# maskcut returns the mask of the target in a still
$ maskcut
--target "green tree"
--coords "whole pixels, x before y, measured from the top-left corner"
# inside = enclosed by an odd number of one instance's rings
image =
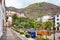
[[[12,15],[13,20],[19,19],[18,18],[18,17],[15,13],[14,15]]]
[[[49,30],[51,30],[51,27],[53,27],[53,22],[52,21],[48,21],[44,23],[44,29]]]
[[[26,29],[30,28],[30,26],[29,22],[21,22],[18,26],[18,28],[22,28],[21,27]]]
[[[30,22],[30,26],[35,29],[37,28],[42,29],[43,28],[42,23],[34,21],[32,22]]]
[[[19,18],[20,22],[27,22],[28,18],[21,17]]]
[[[18,16],[15,14],[13,15],[12,16],[13,21],[12,19],[12,25],[17,24],[19,20]]]
[[[31,23],[30,21],[30,25],[32,28],[36,28],[37,24],[37,22],[33,21]]]
[[[37,28],[42,29],[43,29],[43,25],[40,21],[39,23],[38,21]]]

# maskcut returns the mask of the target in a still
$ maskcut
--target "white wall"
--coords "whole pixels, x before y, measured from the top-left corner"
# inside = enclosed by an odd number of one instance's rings
[[[12,17],[8,17],[8,22],[9,20],[11,25],[12,23]]]
[[[49,21],[47,20],[51,17],[48,15],[42,17],[42,22],[44,22]]]
[[[3,12],[2,11],[2,7],[0,3],[0,37],[1,37],[3,33],[2,30],[2,23],[3,25],[2,20],[2,16]]]
[[[3,17],[2,15],[4,22],[4,26],[6,26],[6,19],[5,8],[5,0],[2,0],[2,9],[3,13],[2,11]]]
[[[2,0],[2,2],[0,4],[0,38],[3,34],[3,21],[4,19],[4,24],[6,24],[5,15],[5,3],[4,2],[6,1]]]
[[[21,12],[20,17],[26,17],[24,13],[22,13]]]
[[[60,23],[60,18],[60,13],[58,16],[59,16],[58,18],[57,15],[55,15],[55,27],[59,26],[58,25],[57,22]],[[58,19],[59,19],[58,21],[57,19]]]

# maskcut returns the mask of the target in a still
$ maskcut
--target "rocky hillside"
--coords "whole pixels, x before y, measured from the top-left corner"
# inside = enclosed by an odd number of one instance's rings
[[[10,8],[12,7],[8,8],[6,6],[6,10],[8,10],[20,12],[24,12],[26,16],[32,18],[30,17],[35,18],[40,17],[44,15],[51,14],[60,13],[60,7],[57,6],[49,3],[43,2],[39,3],[36,3],[32,4],[27,7],[23,9],[22,9]]]

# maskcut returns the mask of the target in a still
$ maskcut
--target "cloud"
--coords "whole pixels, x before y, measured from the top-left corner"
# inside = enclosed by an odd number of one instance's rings
[[[5,3],[6,1],[6,6],[9,7],[10,6],[18,8],[22,7],[22,5],[23,1],[11,0],[6,0]]]
[[[18,8],[23,8],[31,4],[39,2],[47,2],[58,5],[60,4],[60,0],[56,1],[58,0],[6,0],[6,6],[9,7],[10,6]]]

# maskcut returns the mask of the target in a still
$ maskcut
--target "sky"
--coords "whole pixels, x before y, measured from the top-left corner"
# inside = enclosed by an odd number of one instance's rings
[[[22,8],[26,7],[31,4],[41,2],[46,2],[54,4],[58,6],[60,6],[60,0],[56,1],[58,0],[6,0],[5,2],[7,7],[14,7],[20,9],[18,8]]]

